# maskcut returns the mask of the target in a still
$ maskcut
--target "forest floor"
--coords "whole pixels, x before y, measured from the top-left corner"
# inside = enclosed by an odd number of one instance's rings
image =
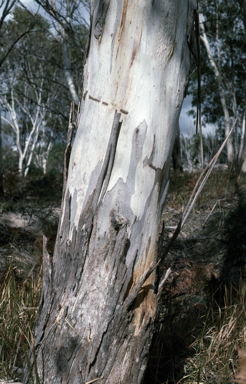
[[[242,177],[236,181],[235,177],[227,172],[215,171],[210,177],[189,218],[167,256],[162,262],[160,269],[161,274],[171,267],[171,272],[162,292],[159,302],[156,330],[149,364],[146,375],[145,384],[207,383],[212,384],[232,382],[238,366],[238,346],[244,349],[246,335],[245,284],[246,214],[246,178]],[[47,197],[47,192],[41,191],[39,196],[26,199],[10,196],[0,204],[0,284],[1,288],[0,307],[0,378],[11,378],[20,381],[26,348],[31,341],[31,331],[38,305],[42,284],[42,234],[50,235],[54,242],[59,214],[60,195]],[[170,188],[163,214],[165,225],[163,246],[160,252],[160,258],[172,236],[199,175],[183,173],[185,174],[171,174]],[[40,181],[34,185],[33,190],[44,183]],[[63,186],[57,181],[61,192]],[[30,183],[26,187],[30,192]],[[46,179],[47,187],[51,187]],[[16,189],[20,191],[19,183]]]

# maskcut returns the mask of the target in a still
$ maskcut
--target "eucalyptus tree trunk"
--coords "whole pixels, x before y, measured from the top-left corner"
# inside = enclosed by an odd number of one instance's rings
[[[111,384],[122,383],[142,383],[148,359],[156,314],[158,286],[154,270],[150,275],[152,263],[157,260],[158,243],[160,222],[167,191],[169,165],[181,108],[190,71],[190,45],[194,22],[195,0],[111,1],[93,0],[91,6],[91,29],[87,60],[84,72],[84,87],[78,127],[70,158],[67,181],[64,190],[61,215],[53,258],[44,252],[44,279],[42,296],[35,326],[34,339],[36,355],[36,366],[41,383],[83,383],[94,382]],[[67,165],[70,151],[70,139],[64,156]],[[35,378],[33,356],[31,352],[30,360]],[[28,383],[28,368],[23,381]],[[73,123],[70,115],[70,128]]]

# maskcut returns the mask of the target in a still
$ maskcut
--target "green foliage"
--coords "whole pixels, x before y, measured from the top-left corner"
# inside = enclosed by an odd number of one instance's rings
[[[29,177],[25,184],[25,194],[39,199],[39,201],[45,202],[50,201],[60,201],[62,196],[63,174],[54,171],[46,174],[47,175],[42,175],[34,177]]]
[[[51,151],[50,152],[48,159],[48,164],[47,171],[50,173],[63,173],[64,163],[64,155],[66,146],[65,142],[57,142],[53,147]]]
[[[181,151],[181,156],[183,168],[189,170],[199,168],[201,167],[201,161],[200,138],[200,134],[195,135],[195,134],[191,137],[186,137],[181,135],[180,139]],[[214,135],[211,134],[203,135],[203,140],[204,162],[206,164],[208,164],[216,154],[224,140],[224,131],[217,129]],[[225,164],[227,159],[226,154],[226,149],[224,148],[218,160],[218,163]]]

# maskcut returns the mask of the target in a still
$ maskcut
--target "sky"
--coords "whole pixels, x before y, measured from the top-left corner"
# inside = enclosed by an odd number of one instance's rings
[[[180,128],[180,132],[185,136],[192,136],[195,132],[196,128],[193,121],[194,120],[192,116],[188,116],[187,112],[192,109],[191,100],[192,100],[192,96],[188,95],[184,100],[183,103],[180,116],[179,122]]]
[[[188,116],[187,112],[192,109],[191,100],[192,102],[192,96],[188,95],[184,100],[181,111],[179,122],[180,128],[180,132],[185,136],[192,136],[194,133],[195,135],[196,127],[194,123],[194,119],[192,116]],[[211,124],[206,124],[208,125],[202,127],[202,132],[204,136],[211,133],[214,134],[215,130],[215,126]]]

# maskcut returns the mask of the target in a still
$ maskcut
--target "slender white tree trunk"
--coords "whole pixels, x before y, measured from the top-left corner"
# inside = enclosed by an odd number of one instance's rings
[[[78,96],[74,82],[71,71],[71,66],[68,49],[68,44],[64,35],[66,34],[64,32],[63,35],[62,47],[63,53],[63,59],[64,71],[66,79],[69,89],[72,99],[75,103],[77,105],[79,104],[79,100]]]
[[[158,285],[154,272],[145,280],[145,272],[157,258],[159,228],[168,185],[169,164],[182,104],[189,77],[190,65],[189,45],[194,22],[195,0],[112,1],[93,0],[91,6],[92,24],[88,57],[84,72],[84,88],[79,125],[72,150],[55,250],[53,260],[46,255],[43,291],[35,328],[35,342],[38,372],[42,383],[87,383],[99,378],[98,383],[142,383],[148,359],[156,313]],[[68,144],[65,157],[68,164],[70,148]],[[24,381],[28,380],[27,370]]]
[[[53,137],[53,132],[51,132],[51,137],[47,147],[46,149],[45,136],[43,138],[44,142],[43,140],[41,151],[42,149],[41,158],[41,163],[44,175],[47,173],[47,163],[50,151],[51,151],[53,145],[52,141]]]
[[[71,63],[69,55],[68,44],[67,37],[64,28],[59,22],[57,23],[61,37],[61,41],[63,56],[63,62],[64,72],[72,100],[74,101],[75,105],[79,105],[79,99],[75,84],[73,78],[71,68]],[[70,9],[72,5],[70,1],[66,1],[66,20],[68,24],[71,22],[70,15]],[[56,4],[54,0],[51,0],[52,5],[55,10],[56,10]]]
[[[19,157],[18,162],[18,167],[20,175],[24,175],[26,178],[32,159],[33,153],[35,149],[37,143],[39,132],[40,126],[46,115],[46,110],[45,106],[41,107],[41,103],[43,90],[43,79],[38,89],[35,89],[37,104],[36,110],[33,111],[30,105],[29,106],[25,98],[24,104],[19,101],[14,92],[13,84],[11,84],[11,102],[10,104],[5,96],[0,97],[1,102],[8,112],[10,120],[5,119],[7,118],[2,117],[12,128],[15,134],[15,141]],[[21,132],[21,127],[19,123],[17,112],[16,103],[18,104],[20,108],[24,113],[30,120],[32,124],[31,131],[27,133],[27,138],[25,137],[24,143],[22,143]],[[23,170],[23,164],[26,159],[27,161],[27,166]]]
[[[37,124],[34,135],[33,136],[33,141],[31,147],[30,145],[30,150],[28,156],[28,158],[24,173],[24,177],[26,177],[29,171],[30,166],[32,161],[33,154],[36,147],[39,133],[39,129],[41,122],[41,121]]]
[[[202,17],[200,14],[200,20],[201,38],[204,43],[208,56],[210,63],[211,66],[214,72],[218,82],[219,87],[220,99],[224,114],[225,133],[226,137],[229,134],[230,130],[230,118],[225,95],[225,90],[223,84],[221,80],[221,74],[217,66],[213,57],[207,36],[205,32],[205,30],[202,19]],[[234,154],[233,145],[231,137],[230,137],[227,142],[227,156],[228,164],[232,164],[234,160]],[[217,54],[218,62],[220,62],[220,56],[218,44],[217,42]]]

